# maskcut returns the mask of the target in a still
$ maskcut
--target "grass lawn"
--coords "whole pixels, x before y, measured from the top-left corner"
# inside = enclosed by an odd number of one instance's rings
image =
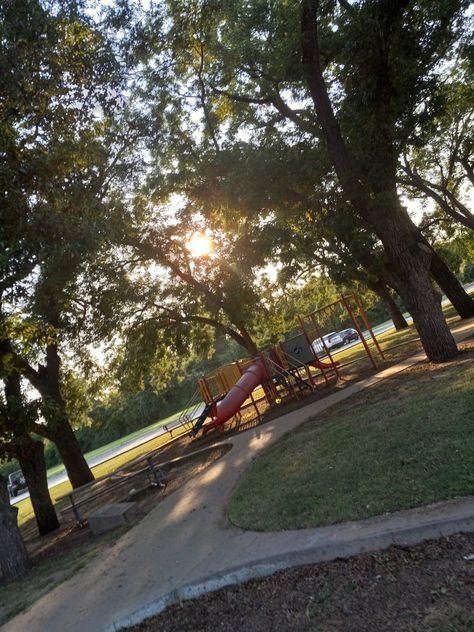
[[[231,499],[229,507],[229,516],[232,522],[244,528],[258,530],[274,530],[311,527],[358,519],[450,498],[474,493],[474,342],[464,343],[465,352],[456,360],[446,365],[421,364],[392,378],[315,418],[276,443],[250,467]]]

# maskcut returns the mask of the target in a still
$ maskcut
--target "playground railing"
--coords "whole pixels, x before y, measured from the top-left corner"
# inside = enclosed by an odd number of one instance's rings
[[[279,383],[283,385],[288,391],[290,393],[297,398],[298,398],[297,392],[290,378],[292,377],[298,383],[299,375],[299,371],[297,378],[293,372],[295,370],[293,369],[282,367],[269,357],[265,357],[265,360],[269,367],[272,374],[273,379],[277,378]]]
[[[183,409],[181,414],[173,428],[184,427],[188,432],[193,428],[193,423],[199,416],[203,407],[203,403],[201,398],[200,391],[196,389]]]

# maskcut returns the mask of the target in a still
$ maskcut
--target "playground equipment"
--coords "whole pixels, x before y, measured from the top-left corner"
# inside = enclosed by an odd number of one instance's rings
[[[203,435],[234,417],[240,422],[243,410],[248,407],[253,407],[258,418],[260,418],[259,402],[265,400],[269,407],[280,401],[282,396],[303,397],[317,388],[317,376],[321,374],[327,386],[331,375],[335,375],[337,380],[342,379],[340,371],[342,365],[334,359],[322,333],[322,326],[337,315],[339,325],[350,322],[356,331],[373,367],[377,369],[377,364],[356,316],[360,318],[382,359],[384,356],[357,295],[353,293],[342,296],[336,301],[310,313],[298,317],[302,333],[261,352],[258,356],[221,367],[212,374],[201,378],[198,382],[198,391],[204,404],[204,408],[194,409],[194,414],[188,410],[183,417],[183,422],[193,426],[188,434],[194,438],[202,428]],[[257,399],[255,390],[262,387]],[[336,313],[342,310],[342,315]]]
[[[263,358],[259,357],[243,371],[236,383],[231,386],[229,391],[224,395],[220,395],[216,398],[211,395],[207,384],[205,378],[200,379],[202,391],[205,397],[210,399],[206,405],[191,432],[191,436],[196,436],[197,432],[203,427],[203,432],[204,434],[213,428],[221,425],[239,412],[242,405],[245,401],[251,397],[253,392],[257,386],[264,383],[270,379],[267,367],[264,362]],[[208,416],[212,417],[212,421],[204,427],[203,424]],[[232,368],[235,365],[227,365]],[[237,369],[240,366],[236,363]]]
[[[384,355],[366,315],[365,311],[358,295],[354,293],[342,295],[339,299],[308,314],[297,316],[302,330],[309,344],[315,339],[321,342],[325,354],[329,359],[330,363],[333,364],[333,359],[325,338],[322,334],[321,329],[320,321],[331,319],[336,313],[338,309],[342,310],[342,316],[338,315],[340,328],[343,328],[344,319],[348,319],[357,332],[360,340],[373,367],[377,368],[378,366],[357,319],[357,315],[359,316],[375,346],[381,358],[384,359]],[[323,375],[327,381],[324,371]],[[308,319],[310,323],[308,327]]]

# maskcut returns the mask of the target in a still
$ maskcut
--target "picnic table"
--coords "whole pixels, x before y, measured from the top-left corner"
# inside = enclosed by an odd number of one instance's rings
[[[84,527],[85,521],[81,513],[81,507],[107,494],[146,472],[152,486],[164,487],[166,483],[164,474],[160,466],[153,463],[153,453],[134,460],[119,468],[111,473],[98,478],[91,482],[70,491],[56,498],[57,502],[65,499],[69,499],[69,505],[62,510],[61,513],[72,510],[76,521],[79,526]],[[129,472],[123,471],[142,462],[147,464],[143,467]],[[110,481],[110,484],[104,486],[96,490],[92,489],[105,481]],[[87,494],[87,490],[92,490],[92,493]],[[86,494],[84,497],[80,498],[82,494]]]
[[[80,510],[86,504],[106,494],[134,478],[146,472],[149,477],[151,485],[162,487],[166,486],[166,478],[162,468],[172,467],[185,460],[206,452],[214,447],[225,446],[232,447],[231,443],[224,441],[178,456],[164,462],[157,463],[153,463],[153,459],[157,454],[152,452],[144,456],[139,457],[127,463],[114,471],[80,487],[70,491],[55,499],[58,501],[68,499],[69,501],[69,506],[63,509],[60,513],[72,510],[77,523],[83,528],[86,524]],[[92,489],[100,483],[107,480],[111,483],[104,488],[93,491],[83,498],[79,498],[80,495]],[[130,472],[124,471],[139,465],[146,462],[146,465]]]

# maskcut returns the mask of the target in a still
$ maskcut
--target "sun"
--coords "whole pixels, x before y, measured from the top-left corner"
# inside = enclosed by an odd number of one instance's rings
[[[206,256],[211,253],[212,247],[212,242],[209,236],[204,233],[200,232],[195,232],[191,237],[186,244],[187,249],[188,249],[192,256],[196,258]]]

